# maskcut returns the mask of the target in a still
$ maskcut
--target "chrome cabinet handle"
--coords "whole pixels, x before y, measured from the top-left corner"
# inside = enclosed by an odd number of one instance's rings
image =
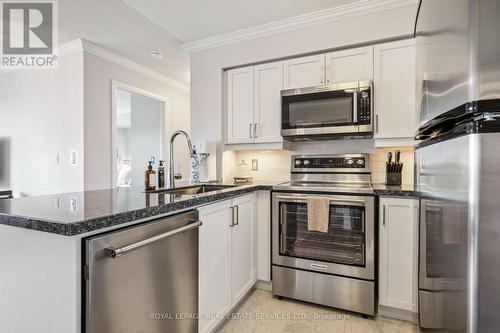
[[[386,206],[387,205],[383,204],[383,226],[387,225],[386,224]]]
[[[234,225],[234,207],[231,206],[230,208],[231,210],[231,218],[230,222],[229,227],[233,227]]]
[[[202,221],[192,221],[194,222],[185,226],[150,238],[137,242],[118,248],[109,247],[111,248],[106,248],[104,252],[105,256],[112,258],[116,258],[121,256],[134,250],[157,241],[167,238],[188,230],[192,229],[197,228],[202,225]]]
[[[233,224],[235,225],[239,225],[239,206],[234,206],[236,212],[235,215],[235,219],[236,223]]]
[[[330,83],[331,79],[331,67],[329,64],[326,68],[326,83]]]
[[[253,139],[253,124],[249,124],[249,131],[250,139]]]
[[[324,68],[323,64],[320,68],[320,80],[321,84],[324,84]]]
[[[257,134],[257,128],[258,124],[256,123],[254,123],[254,130],[253,135],[254,139],[257,139],[258,135]]]
[[[375,133],[378,133],[379,123],[379,117],[377,113],[375,116]]]

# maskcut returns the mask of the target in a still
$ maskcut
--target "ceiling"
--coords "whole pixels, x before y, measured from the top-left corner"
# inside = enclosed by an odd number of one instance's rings
[[[58,38],[60,44],[77,39],[85,39],[104,47],[149,68],[185,84],[189,84],[189,55],[177,46],[182,43],[162,28],[139,13],[120,0],[66,0],[58,2],[59,20]],[[153,59],[150,54],[150,50],[159,50],[167,54],[160,60]]]
[[[122,0],[127,4],[184,43],[191,42],[221,34],[231,32],[317,11],[340,6],[357,2],[365,2],[370,0],[248,0],[153,0],[146,1],[141,0]]]

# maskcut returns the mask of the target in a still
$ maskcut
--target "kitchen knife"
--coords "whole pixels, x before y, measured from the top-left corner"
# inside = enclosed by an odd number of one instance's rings
[[[388,152],[387,159],[387,172],[391,172],[392,156],[392,152]]]
[[[396,150],[395,155],[395,161],[398,165],[400,162],[400,158],[401,152],[398,150]]]

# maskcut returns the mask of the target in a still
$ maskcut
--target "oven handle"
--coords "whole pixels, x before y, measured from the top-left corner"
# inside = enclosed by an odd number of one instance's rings
[[[357,200],[353,199],[345,200],[334,199],[330,199],[330,202],[333,203],[350,205],[359,206],[365,206],[366,202],[363,200]],[[277,199],[280,202],[291,202],[298,203],[296,202],[302,203],[306,203],[307,201],[306,199],[302,198],[295,197],[289,196],[278,196]]]

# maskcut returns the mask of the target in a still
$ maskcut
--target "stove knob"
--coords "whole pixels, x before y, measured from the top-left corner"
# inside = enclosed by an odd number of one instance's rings
[[[308,160],[304,160],[303,162],[304,166],[308,166],[310,163],[310,161]]]
[[[355,162],[351,159],[347,161],[347,164],[351,165]]]
[[[364,164],[364,160],[360,159],[361,160],[357,160],[357,164],[359,165],[363,165]]]
[[[296,166],[300,166],[302,162],[300,161],[302,160],[295,160],[295,164]]]

